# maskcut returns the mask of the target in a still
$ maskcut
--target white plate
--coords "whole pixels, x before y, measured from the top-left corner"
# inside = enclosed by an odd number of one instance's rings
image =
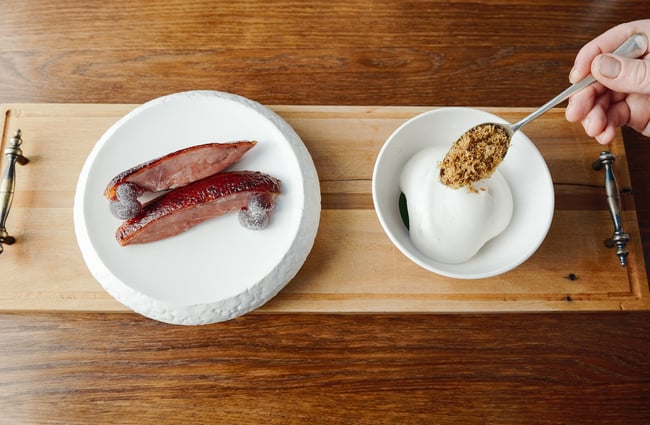
[[[508,271],[523,263],[534,253],[544,240],[550,227],[554,211],[554,191],[552,179],[543,157],[529,138],[520,131],[514,135],[508,153],[498,169],[509,185],[513,198],[513,215],[510,223],[504,232],[486,243],[474,257],[462,264],[448,264],[433,260],[420,252],[413,244],[399,212],[400,176],[406,162],[417,152],[434,145],[450,146],[463,132],[475,125],[485,122],[506,122],[501,118],[479,109],[450,107],[433,110],[419,115],[407,121],[392,134],[381,149],[374,168],[372,186],[373,200],[378,217],[387,235],[403,254],[420,266],[435,273],[453,278],[472,279],[491,277]]]
[[[74,204],[74,225],[78,243],[88,268],[105,290],[124,305],[147,317],[172,324],[203,324],[227,320],[244,314],[262,305],[279,292],[295,275],[302,266],[313,245],[320,217],[320,190],[318,178],[311,156],[295,131],[276,114],[258,103],[233,94],[211,91],[190,91],[158,98],[138,107],[114,124],[98,141],[85,162],[78,181]],[[265,171],[281,180],[281,190],[268,227],[261,231],[248,230],[239,225],[235,213],[209,220],[177,236],[151,243],[122,247],[115,240],[115,231],[121,222],[110,213],[103,191],[113,176],[135,165],[185,147],[210,142],[229,142],[243,139],[257,140],[258,144],[230,169]]]

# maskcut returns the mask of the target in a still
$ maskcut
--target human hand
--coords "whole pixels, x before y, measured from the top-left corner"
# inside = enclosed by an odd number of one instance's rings
[[[570,82],[574,84],[591,73],[597,82],[571,96],[566,111],[566,119],[571,122],[580,121],[589,137],[595,137],[599,143],[606,144],[613,140],[616,128],[626,125],[646,136],[650,136],[650,53],[646,52],[640,59],[629,59],[610,53],[635,33],[643,33],[650,41],[650,19],[622,24],[612,28],[588,43],[578,52],[570,76]]]

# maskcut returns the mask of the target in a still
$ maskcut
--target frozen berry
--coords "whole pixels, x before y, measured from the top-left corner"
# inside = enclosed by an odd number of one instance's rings
[[[142,196],[143,191],[140,187],[135,184],[131,183],[121,183],[116,189],[116,196],[118,200],[123,201],[135,201],[141,194]]]
[[[271,198],[268,194],[264,193],[255,193],[251,194],[248,200],[248,209],[252,212],[261,212],[271,210],[274,206]]]
[[[252,211],[246,208],[242,208],[238,214],[239,221],[241,225],[249,229],[254,230],[259,230],[264,229],[268,225],[269,221],[269,214],[265,211]]]
[[[112,214],[118,218],[123,219],[129,219],[139,214],[142,210],[142,206],[140,202],[136,200],[124,201],[119,200],[110,201],[110,210]]]

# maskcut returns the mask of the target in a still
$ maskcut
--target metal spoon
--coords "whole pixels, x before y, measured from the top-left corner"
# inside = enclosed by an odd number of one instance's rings
[[[511,140],[515,132],[541,115],[568,98],[572,94],[590,85],[596,81],[594,77],[589,75],[587,77],[569,87],[542,106],[515,124],[485,123],[475,126],[462,135],[452,146],[443,160],[441,166],[441,181],[451,187],[468,186],[491,175],[500,163],[507,152]],[[616,49],[613,54],[636,59],[645,53],[648,47],[648,40],[644,34],[639,33],[632,36]]]

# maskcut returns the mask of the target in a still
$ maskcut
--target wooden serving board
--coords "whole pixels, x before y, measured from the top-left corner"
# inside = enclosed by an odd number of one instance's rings
[[[526,127],[526,133],[542,153],[549,166],[555,186],[556,206],[553,223],[545,242],[529,260],[515,270],[490,279],[459,280],[442,277],[418,267],[399,252],[383,232],[372,206],[371,179],[375,158],[388,136],[406,120],[433,107],[271,106],[295,128],[312,154],[320,177],[323,206],[319,231],[313,250],[299,273],[278,296],[257,311],[266,312],[455,312],[649,309],[650,299],[639,231],[621,133],[610,149],[616,156],[614,167],[622,194],[624,228],[631,235],[629,265],[621,268],[613,249],[604,246],[604,240],[612,236],[613,226],[605,203],[604,173],[590,168],[602,147],[584,135],[580,126],[566,123],[563,109],[552,110]],[[72,211],[74,194],[80,169],[94,144],[109,127],[136,105],[56,104],[2,104],[2,144],[4,149],[18,127],[23,131],[23,151],[31,163],[17,167],[16,193],[6,229],[18,240],[0,255],[0,311],[130,311],[107,294],[86,268],[75,240]],[[512,122],[528,114],[528,109],[485,108]],[[2,170],[7,166],[3,157]]]

